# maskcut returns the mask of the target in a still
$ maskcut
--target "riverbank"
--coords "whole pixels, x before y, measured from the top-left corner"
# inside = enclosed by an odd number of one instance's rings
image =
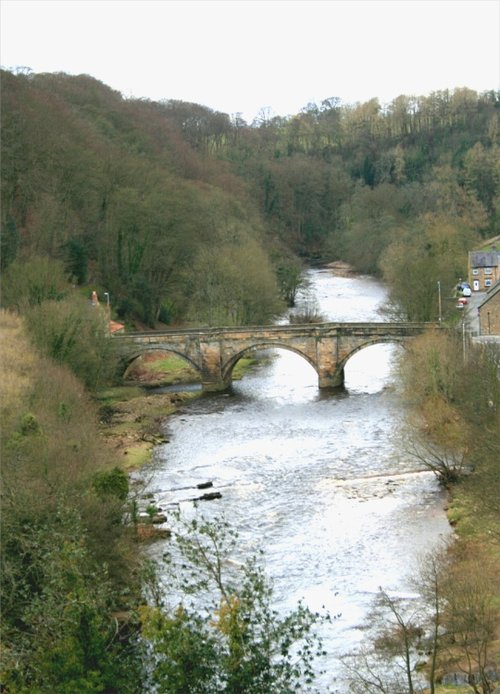
[[[447,338],[443,335],[437,349],[429,344],[421,345],[421,355],[425,355],[409,384],[416,403],[420,397],[419,412],[430,440],[444,431],[456,433],[443,440],[458,457],[462,450],[468,465],[460,468],[456,479],[447,483],[448,499],[446,509],[447,519],[455,534],[448,551],[442,578],[443,601],[440,625],[443,630],[438,658],[438,678],[448,684],[436,686],[435,693],[462,692],[494,692],[500,691],[500,481],[498,473],[499,423],[498,357],[471,344],[467,352],[467,361],[457,358],[451,331]],[[447,374],[437,389],[433,387],[427,357],[433,350],[438,357],[432,364],[435,373]],[[474,688],[467,683],[468,675],[480,678],[482,668],[487,674],[491,688]],[[439,419],[439,408],[447,416]],[[446,637],[447,632],[454,635],[450,640]],[[446,382],[448,390],[442,386]]]
[[[185,404],[202,395],[201,380],[198,373],[186,364],[184,360],[172,355],[154,353],[142,356],[127,373],[127,381],[122,385],[100,391],[96,397],[98,405],[100,430],[106,445],[112,450],[123,469],[127,471],[136,470],[149,462],[156,446],[167,441],[164,432],[165,419],[180,412]],[[257,364],[257,360],[253,358],[240,359],[233,372],[233,380],[237,380]],[[161,392],[161,388],[176,388],[168,392]]]
[[[197,392],[181,392],[151,395],[142,386],[121,386],[103,391],[98,394],[100,430],[105,443],[113,452],[120,465],[127,471],[140,468],[150,460],[156,446],[167,441],[162,431],[165,419],[180,410],[183,404],[197,396]]]
[[[324,265],[324,267],[332,271],[333,274],[339,277],[354,277],[360,275],[350,264],[346,262],[338,260],[339,261],[333,261]]]

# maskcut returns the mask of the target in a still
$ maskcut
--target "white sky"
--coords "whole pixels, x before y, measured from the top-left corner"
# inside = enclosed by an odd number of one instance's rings
[[[310,101],[318,103],[331,96],[339,97],[343,103],[363,102],[377,96],[383,105],[399,95],[425,95],[435,90],[466,86],[479,92],[500,87],[500,0],[83,0],[0,0],[1,24],[0,60],[3,67],[28,66],[35,72],[66,72],[70,74],[89,74],[127,96],[191,101],[231,114],[239,112],[250,123],[261,108],[269,108],[272,114],[285,115],[299,112]]]

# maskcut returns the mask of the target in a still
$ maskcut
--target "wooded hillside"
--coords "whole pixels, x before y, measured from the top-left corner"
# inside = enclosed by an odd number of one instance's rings
[[[90,395],[114,378],[117,355],[108,336],[108,314],[88,304],[92,289],[110,295],[112,315],[138,326],[188,322],[194,325],[263,323],[292,302],[305,263],[340,259],[386,280],[395,313],[411,320],[436,320],[438,308],[437,282],[449,293],[466,269],[466,253],[483,238],[499,234],[498,94],[459,89],[419,97],[401,96],[383,108],[377,101],[347,106],[332,98],[289,118],[274,118],[264,112],[253,125],[197,104],[129,100],[87,75],[2,73],[2,185],[1,228],[2,306],[18,311],[0,311],[2,400],[2,653],[0,689],[10,692],[187,692],[291,692],[315,677],[310,665],[318,647],[311,631],[318,617],[301,606],[281,622],[271,606],[271,590],[254,558],[225,583],[221,550],[238,546],[230,529],[194,525],[176,534],[182,571],[172,563],[164,584],[141,556],[137,490],[132,493],[116,454],[104,446],[98,423],[111,416],[109,404],[98,411]],[[432,693],[443,673],[459,669],[484,694],[493,688],[490,667],[500,650],[498,626],[498,498],[499,350],[469,347],[467,360],[462,335],[423,336],[409,349],[403,379],[411,414],[407,433],[413,454],[453,492],[449,512],[460,539],[450,553],[430,558],[418,580],[427,608],[404,622],[398,603],[383,594],[390,619],[377,642],[386,676],[388,658],[415,650],[428,654],[427,675]],[[187,595],[205,589],[214,576],[221,599],[206,607],[207,620],[183,608],[166,610],[162,586],[179,579]],[[371,668],[356,670],[352,691],[373,692]],[[396,690],[414,692],[410,658],[406,660],[407,687]],[[377,692],[395,692],[396,687],[377,680]]]
[[[498,233],[498,93],[478,94],[465,88],[418,97],[401,96],[383,108],[376,99],[363,104],[343,105],[334,97],[286,119],[265,114],[251,125],[196,104],[175,101],[157,102],[127,99],[90,76],[57,74],[2,74],[2,268],[36,255],[63,261],[67,274],[76,285],[109,292],[116,315],[150,324],[188,321],[198,324],[237,324],[269,321],[288,297],[301,261],[344,259],[360,271],[384,275],[408,318],[430,318],[436,310],[434,297],[409,304],[405,295],[424,283],[453,286],[457,273],[464,273],[466,252],[480,237]],[[415,276],[406,273],[411,263]]]

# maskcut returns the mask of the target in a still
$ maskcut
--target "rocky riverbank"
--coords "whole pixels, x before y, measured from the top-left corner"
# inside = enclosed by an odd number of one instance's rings
[[[163,431],[163,426],[166,418],[179,411],[186,402],[197,396],[199,392],[180,392],[148,394],[147,388],[139,386],[124,386],[106,390],[99,394],[99,408],[100,426],[104,441],[113,451],[122,467],[127,470],[137,469],[149,461],[155,446],[167,441]]]
[[[160,353],[150,353],[140,358],[128,372],[126,384],[102,391],[97,396],[101,431],[105,442],[115,453],[120,464],[127,470],[137,469],[149,461],[155,446],[165,442],[164,427],[166,418],[180,411],[185,403],[201,395],[202,391],[195,386],[201,382],[198,373],[187,365],[185,361],[177,357]],[[237,380],[257,363],[256,358],[242,358],[233,370],[233,380]],[[177,387],[170,392],[159,392],[160,387]]]

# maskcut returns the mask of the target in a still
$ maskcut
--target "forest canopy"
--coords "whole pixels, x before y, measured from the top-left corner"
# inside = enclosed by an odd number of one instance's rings
[[[456,273],[465,272],[466,251],[483,237],[498,234],[500,159],[498,152],[498,92],[478,93],[466,88],[436,92],[426,96],[400,96],[383,107],[377,99],[345,106],[333,97],[286,118],[263,115],[251,125],[201,105],[171,100],[156,102],[126,98],[88,75],[16,74],[4,71],[2,77],[2,269],[40,255],[62,263],[68,280],[90,296],[90,289],[110,293],[115,316],[142,325],[188,322],[203,325],[269,322],[290,298],[288,285],[298,266],[312,262],[343,259],[360,271],[383,276],[408,318],[414,309],[405,305],[401,286],[408,264],[421,265],[416,282],[452,284]],[[452,245],[454,257],[453,272],[441,272]],[[435,318],[432,301],[421,318]]]

